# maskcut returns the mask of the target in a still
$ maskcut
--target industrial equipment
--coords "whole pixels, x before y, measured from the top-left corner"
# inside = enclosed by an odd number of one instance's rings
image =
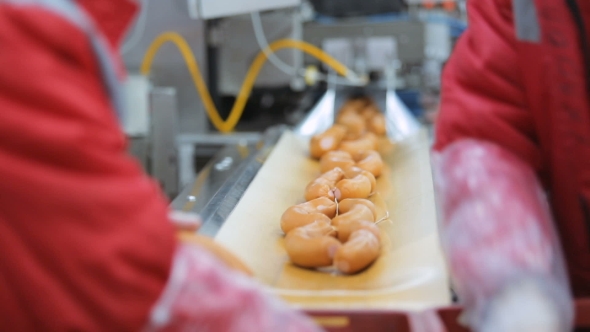
[[[362,11],[355,1],[337,2],[326,0],[305,1],[297,0],[270,1],[196,0],[157,1],[145,0],[141,13],[122,48],[125,63],[131,73],[127,84],[128,110],[125,127],[132,143],[131,148],[171,197],[194,179],[197,171],[224,146],[235,144],[251,144],[259,140],[266,129],[277,124],[298,125],[317,102],[326,99],[329,94],[367,85],[390,96],[388,103],[397,105],[415,116],[421,116],[417,102],[421,91],[437,92],[441,68],[451,50],[454,16],[461,16],[460,5],[452,12],[437,10],[424,11],[413,1],[363,1]],[[401,102],[399,96],[414,103]]]
[[[430,170],[428,130],[424,126],[419,103],[421,92],[438,93],[441,68],[450,53],[462,12],[460,4],[447,1],[427,10],[414,1],[365,0],[362,7],[355,1],[314,0],[258,0],[254,1],[216,0],[187,0],[165,1],[148,0],[122,48],[125,63],[131,73],[127,81],[128,112],[124,124],[130,138],[132,151],[159,182],[172,201],[173,209],[199,213],[204,222],[199,232],[215,238],[235,252],[254,269],[256,276],[274,292],[295,305],[310,310],[325,308],[334,310],[367,308],[404,310],[446,305],[450,300],[446,271],[437,243],[436,218]],[[320,276],[300,278],[302,272],[283,265],[282,251],[275,245],[281,239],[272,227],[286,206],[298,200],[297,188],[307,181],[313,169],[306,155],[305,141],[334,124],[337,109],[351,96],[369,96],[385,114],[388,140],[395,147],[386,158],[387,175],[377,181],[388,190],[383,199],[393,212],[387,233],[391,240],[384,259],[390,261],[387,270],[360,274],[361,281],[346,281],[344,276],[335,283]],[[262,235],[242,229],[244,218]],[[412,261],[403,261],[404,255],[420,252]],[[380,276],[389,270],[387,282]]]
[[[442,69],[451,52],[454,42],[466,25],[465,0],[172,0],[168,1],[142,0],[143,9],[121,49],[129,75],[127,82],[127,112],[123,123],[131,144],[131,151],[160,184],[171,200],[172,209],[198,213],[203,221],[200,233],[213,237],[251,267],[255,276],[271,292],[314,317],[326,330],[358,330],[367,326],[408,331],[407,312],[441,308],[438,312],[445,324],[461,330],[457,325],[458,308],[449,307],[452,301],[449,278],[438,240],[438,229],[429,153],[431,136],[425,108],[436,108]],[[307,144],[312,136],[331,126],[340,107],[350,96],[369,96],[385,115],[389,150],[384,159],[386,172],[376,183],[383,192],[383,203],[391,209],[384,230],[386,237],[382,259],[363,272],[350,276],[300,269],[288,263],[278,222],[284,209],[301,201],[301,188],[317,174],[317,162],[308,158]]]

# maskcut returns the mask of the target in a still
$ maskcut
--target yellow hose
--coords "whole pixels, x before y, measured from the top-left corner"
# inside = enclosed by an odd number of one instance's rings
[[[166,32],[161,34],[152,42],[147,51],[142,62],[140,70],[141,74],[146,76],[150,73],[153,61],[160,48],[167,42],[171,42],[177,46],[184,59],[194,83],[201,98],[209,118],[213,124],[220,132],[227,133],[233,130],[241,117],[255,82],[255,81],[267,59],[263,50],[259,53],[250,67],[245,78],[236,100],[228,117],[224,122],[218,112],[200,72],[198,64],[187,42],[182,36],[175,32]],[[282,39],[274,42],[269,45],[267,51],[274,52],[284,48],[296,48],[324,62],[342,76],[350,75],[351,71],[341,63],[320,49],[311,44],[302,41],[286,39]]]

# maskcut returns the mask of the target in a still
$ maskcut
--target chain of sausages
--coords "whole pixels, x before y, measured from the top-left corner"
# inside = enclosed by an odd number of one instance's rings
[[[369,199],[376,191],[376,180],[382,173],[383,161],[377,150],[380,137],[386,135],[385,117],[371,100],[361,98],[348,100],[339,112],[334,125],[324,132],[312,137],[310,144],[310,154],[312,158],[319,159],[321,175],[306,186],[304,194],[306,202],[289,207],[281,217],[281,227],[285,235],[285,247],[291,261],[295,265],[306,268],[315,268],[333,266],[343,274],[352,274],[363,270],[369,266],[378,258],[381,248],[381,237],[380,230],[376,223],[378,217],[375,206]]]

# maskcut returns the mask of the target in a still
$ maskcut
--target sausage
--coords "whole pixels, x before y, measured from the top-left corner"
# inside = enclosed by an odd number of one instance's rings
[[[371,118],[368,120],[367,124],[368,130],[369,130],[373,133],[379,136],[383,136],[385,135],[387,131],[386,126],[386,119],[384,115],[380,113],[375,115]]]
[[[364,229],[369,231],[375,235],[378,239],[380,236],[380,230],[378,226],[373,222],[365,220],[351,219],[346,219],[339,223],[339,225],[336,229],[337,231],[337,235],[339,240],[344,243],[348,241],[352,233],[360,229]]]
[[[375,215],[373,211],[368,207],[361,204],[357,204],[350,209],[350,210],[345,213],[340,214],[332,220],[332,225],[337,228],[339,227],[341,223],[345,223],[351,220],[362,221],[366,221],[375,222]]]
[[[336,210],[337,206],[335,202],[325,197],[321,197],[301,204],[300,205],[304,206],[312,211],[317,211],[324,214],[330,218],[334,218],[336,214]]]
[[[370,195],[376,192],[377,188],[377,182],[375,177],[371,172],[364,170],[360,173],[360,174],[366,177],[370,180],[371,186],[371,191]]]
[[[335,186],[333,182],[321,177],[316,179],[307,185],[304,196],[306,201],[310,201],[317,198],[324,197],[334,200],[335,194]]]
[[[363,204],[358,200],[344,200],[345,206],[352,206],[352,208],[346,210],[346,212],[336,217],[332,221],[332,225],[337,229],[337,236],[340,241],[345,242],[347,241],[352,233],[360,229],[366,229],[373,233],[379,238],[380,231],[375,222],[376,215],[374,209],[370,201],[365,200],[369,204]]]
[[[345,104],[339,111],[337,114],[336,121],[334,122],[338,123],[338,119],[341,117],[343,117],[347,116],[351,114],[358,114],[359,112],[359,108],[351,104]]]
[[[339,147],[339,150],[345,151],[349,153],[354,157],[359,153],[363,151],[372,150],[376,150],[378,146],[378,138],[372,133],[367,133],[356,140],[342,141]]]
[[[368,122],[374,117],[379,114],[380,114],[380,112],[375,104],[369,104],[361,110],[360,115]]]
[[[376,210],[374,203],[369,200],[365,199],[345,199],[339,202],[338,207],[339,214],[346,214],[351,210],[357,205],[363,205],[367,207],[373,213],[373,218],[368,220],[375,222],[378,216]]]
[[[353,178],[362,173],[364,170],[356,166],[356,164],[353,166],[351,166],[343,169],[345,176],[345,178]]]
[[[371,150],[377,150],[379,146],[379,137],[375,134],[372,132],[367,132],[360,138],[371,140],[374,146],[374,148],[372,149],[368,149]],[[354,158],[354,155],[353,156]]]
[[[360,229],[353,232],[350,236],[348,242],[338,248],[334,257],[334,264],[338,270],[343,273],[350,274],[358,272],[364,269],[374,262],[378,258],[380,251],[380,241],[378,237],[370,231],[366,229]]]
[[[367,129],[366,122],[364,118],[360,115],[356,113],[351,112],[341,113],[337,118],[335,123],[346,126],[348,130],[347,134],[345,136],[345,140],[354,140],[359,138]]]
[[[320,178],[323,178],[334,183],[334,184],[344,178],[345,174],[345,173],[342,168],[337,167],[335,168],[330,170],[326,172],[323,172],[320,176]]]
[[[295,206],[288,209],[284,213],[281,218],[281,228],[286,235],[295,228],[302,227],[315,222],[330,222],[330,218],[324,214],[319,212],[309,212]]]
[[[348,167],[344,169],[344,178],[349,178],[347,179],[353,178],[361,174],[366,176],[370,179],[371,183],[371,189],[372,187],[371,193],[375,193],[377,185],[376,177],[370,172],[359,167],[355,165],[355,166]]]
[[[341,114],[345,114],[350,112],[353,113],[357,113],[362,109],[364,108],[367,102],[368,101],[361,98],[358,99],[350,99],[345,102],[340,109],[338,113],[339,115]]]
[[[347,133],[347,127],[345,126],[336,124],[324,132],[320,134],[316,135],[311,138],[310,145],[310,153],[312,157],[318,159],[324,154],[329,151],[336,150],[344,137]]]
[[[356,155],[356,166],[364,170],[371,172],[375,177],[379,177],[382,173],[384,163],[379,153],[375,151],[364,151]]]
[[[370,178],[363,174],[361,174],[351,179],[344,179],[338,182],[334,191],[334,196],[339,200],[343,200],[349,198],[366,198],[370,196],[372,192],[372,184]]]
[[[336,215],[336,203],[328,198],[322,197],[308,202],[296,205],[289,208],[282,215],[280,224],[282,229],[285,234],[289,232],[293,229],[299,227],[318,221],[329,221]]]
[[[297,228],[288,233],[285,238],[285,247],[291,262],[299,266],[309,268],[328,266],[332,265],[335,252],[341,247],[341,243],[337,239],[332,236],[335,232],[329,222],[315,222],[306,226]]]
[[[320,162],[320,170],[322,173],[327,172],[335,168],[339,168],[344,169],[354,166],[355,162],[352,157],[348,152],[336,150],[328,152],[321,157]]]
[[[344,176],[344,172],[341,168],[336,168],[323,174],[319,177],[308,184],[305,189],[305,196],[306,202],[320,197],[326,197],[334,201],[335,193],[334,194],[336,183],[341,180]]]

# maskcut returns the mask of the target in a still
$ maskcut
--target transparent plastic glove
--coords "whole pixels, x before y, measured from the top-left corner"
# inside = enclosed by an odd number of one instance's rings
[[[307,317],[293,310],[269,294],[264,293],[262,287],[253,280],[242,273],[231,270],[206,250],[194,245],[180,244],[177,250],[168,283],[161,297],[152,310],[146,331],[164,331],[259,332],[292,331],[310,332],[321,331]]]
[[[465,320],[475,331],[570,331],[573,320],[573,304],[560,245],[555,232],[545,196],[532,169],[512,154],[493,144],[472,140],[463,140],[453,144],[434,156],[435,185],[442,219],[441,230],[441,241],[449,263],[453,279],[460,301],[465,308]]]

